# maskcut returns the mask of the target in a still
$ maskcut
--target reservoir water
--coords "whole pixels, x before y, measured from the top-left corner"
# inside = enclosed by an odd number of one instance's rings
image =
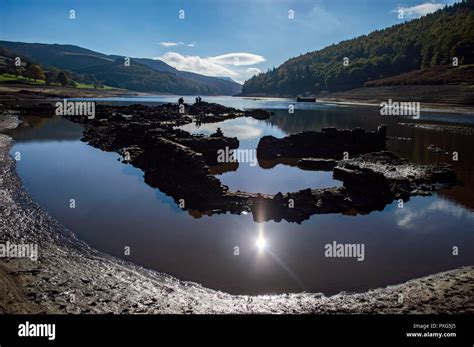
[[[383,123],[388,125],[387,149],[416,163],[448,162],[453,164],[460,182],[457,186],[442,190],[433,196],[412,198],[400,209],[396,201],[382,210],[365,215],[347,216],[337,214],[315,215],[301,224],[282,222],[255,223],[250,215],[220,215],[204,216],[180,209],[171,198],[144,183],[142,171],[119,162],[119,154],[104,152],[81,141],[82,127],[57,116],[49,118],[25,117],[20,127],[9,133],[16,140],[10,154],[21,153],[21,160],[17,162],[17,170],[26,188],[36,202],[84,241],[96,248],[113,255],[182,279],[197,282],[207,287],[235,294],[266,294],[308,291],[332,294],[342,291],[362,291],[474,263],[474,163],[471,154],[474,144],[474,136],[422,129],[398,124],[415,120],[398,117],[381,116],[377,108],[355,107],[314,104],[297,104],[294,114],[287,113],[291,100],[273,99],[260,100],[224,97],[207,97],[203,100],[240,108],[267,108],[275,113],[266,121],[243,118],[212,124],[189,124],[181,128],[193,133],[210,134],[220,127],[226,136],[238,137],[241,149],[255,149],[261,136],[268,135],[280,137],[306,130],[319,130],[326,127],[347,128],[362,127],[371,132]],[[218,174],[218,178],[231,189],[266,193],[289,192],[307,188],[321,188],[341,185],[329,172],[303,171],[294,166],[280,164],[270,168],[241,164],[237,170]],[[353,258],[328,258],[324,256],[324,245],[334,241],[341,243],[363,243],[365,247],[365,260],[360,262]],[[474,116],[436,112],[422,112],[419,122],[460,124],[474,128]],[[176,102],[176,97],[152,97],[101,99],[102,103],[119,104]],[[442,153],[433,153],[426,149],[431,143],[444,149]],[[459,160],[452,162],[453,151],[458,152]],[[70,199],[75,199],[76,208],[70,209]],[[124,255],[124,247],[130,247],[130,255]],[[458,254],[453,256],[453,247],[458,247]]]

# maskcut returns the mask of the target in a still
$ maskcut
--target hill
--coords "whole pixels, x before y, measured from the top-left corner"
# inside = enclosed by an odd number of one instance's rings
[[[203,86],[207,86],[211,90],[220,90],[222,95],[234,95],[241,92],[242,86],[229,78],[213,77],[202,75],[196,73],[178,70],[172,67],[160,60],[149,59],[145,58],[134,58],[133,60],[139,63],[150,67],[157,71],[172,73],[176,75],[193,81]],[[213,94],[211,93],[200,93],[203,94]]]
[[[446,65],[438,66],[421,70],[414,70],[409,72],[372,81],[369,81],[364,84],[367,87],[392,86],[397,85],[432,85],[455,84],[474,84],[474,64],[462,65],[458,67],[453,67],[450,65]]]
[[[415,70],[420,70],[438,66],[452,64],[453,57],[457,57],[460,65],[474,63],[474,0],[469,0],[440,10],[426,16],[336,44],[315,52],[311,52],[289,60],[273,70],[257,75],[245,82],[242,88],[242,94],[247,95],[257,94],[274,95],[296,95],[308,93],[317,94],[323,91],[343,91],[363,86],[366,82],[397,75]],[[350,60],[348,66],[344,66],[343,62],[346,57]]]
[[[221,95],[233,95],[239,93],[242,86],[233,81],[228,81],[215,77],[211,77],[177,70],[161,61],[141,58],[131,58],[131,66],[124,66],[124,56],[112,55],[107,55],[77,46],[71,45],[47,44],[0,41],[0,47],[29,58],[46,67],[53,67],[67,70],[86,76],[90,75],[102,83],[114,87],[143,92],[154,92],[180,94]]]
[[[130,66],[125,66],[122,59],[118,58],[115,62],[100,64],[77,70],[78,73],[89,74],[95,76],[98,80],[107,85],[119,88],[143,92],[155,92],[190,95],[194,94],[211,95],[225,93],[222,91],[205,84],[201,84],[193,80],[185,78],[170,72],[161,72],[144,65],[135,63],[132,58]]]

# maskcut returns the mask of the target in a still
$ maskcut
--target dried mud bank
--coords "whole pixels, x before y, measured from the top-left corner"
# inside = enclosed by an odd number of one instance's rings
[[[474,309],[472,298],[474,294],[474,265],[417,279],[401,284],[357,294],[343,293],[329,297],[319,294],[304,293],[298,294],[255,296],[234,296],[205,288],[195,283],[181,281],[170,276],[142,268],[95,250],[75,238],[73,234],[45,212],[29,197],[15,171],[15,162],[8,154],[12,139],[0,133],[0,243],[33,243],[38,245],[39,257],[36,262],[25,258],[0,258],[0,313],[8,314],[17,313],[159,313],[226,313],[231,314],[254,313],[286,313],[290,314],[317,313],[473,313]],[[6,128],[16,127],[16,116],[0,111],[0,132]],[[400,294],[405,298],[399,303]]]
[[[386,102],[390,99],[407,102],[421,102],[421,111],[433,111],[447,113],[453,113],[474,114],[474,88],[468,84],[446,84],[444,85],[400,85],[367,87],[363,87],[340,92],[334,92],[317,98],[319,102],[332,103],[343,105],[358,106],[356,105],[380,107],[380,102]]]
[[[82,98],[95,98],[118,97],[149,95],[151,94],[118,89],[99,89],[79,88],[64,86],[56,86],[38,85],[26,83],[2,83],[0,86],[0,100],[13,104],[20,102],[29,102],[40,101],[46,99]]]

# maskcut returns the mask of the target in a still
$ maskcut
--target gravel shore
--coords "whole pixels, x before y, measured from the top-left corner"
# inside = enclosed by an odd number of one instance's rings
[[[91,248],[44,211],[29,197],[16,173],[15,162],[9,155],[12,139],[6,135],[0,133],[0,244],[34,244],[38,246],[39,256],[37,262],[26,258],[0,258],[0,313],[224,313],[432,313],[474,313],[474,265],[409,281],[405,283],[356,294],[343,293],[328,297],[316,293],[258,296],[236,296],[205,288],[195,283],[181,281],[170,276],[143,268],[108,255]],[[0,132],[17,125],[16,115],[0,110]]]
[[[38,100],[53,99],[76,98],[97,98],[116,97],[137,96],[148,95],[150,94],[118,89],[98,89],[78,88],[63,86],[56,86],[38,85],[23,83],[2,83],[0,86],[0,100],[8,101],[13,103]]]

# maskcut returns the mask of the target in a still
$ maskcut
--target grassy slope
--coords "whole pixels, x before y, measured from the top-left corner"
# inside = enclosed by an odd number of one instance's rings
[[[46,44],[0,41],[0,46],[17,53],[29,57],[44,67],[51,66],[83,74],[90,74],[109,86],[143,92],[161,92],[178,94],[231,95],[238,93],[241,88],[236,82],[224,80],[218,78],[178,71],[170,66],[163,62],[150,59],[132,58],[130,66],[124,68],[123,57],[119,56],[110,56],[72,45]]]
[[[46,81],[42,80],[39,80],[35,81],[32,79],[27,78],[23,76],[16,76],[9,74],[0,74],[0,83],[5,82],[14,82],[23,83],[21,82],[32,84],[44,85]],[[94,85],[75,82],[75,88],[82,89],[97,89],[92,86]],[[99,89],[110,90],[118,90],[119,88],[110,87],[110,86],[105,85]],[[59,85],[55,83],[54,83],[53,85]]]
[[[22,76],[16,76],[9,74],[0,74],[0,83],[3,82],[9,82],[13,81],[20,82],[26,82],[36,84],[45,84],[45,81],[43,80],[39,80],[35,81],[32,79],[27,78]]]

